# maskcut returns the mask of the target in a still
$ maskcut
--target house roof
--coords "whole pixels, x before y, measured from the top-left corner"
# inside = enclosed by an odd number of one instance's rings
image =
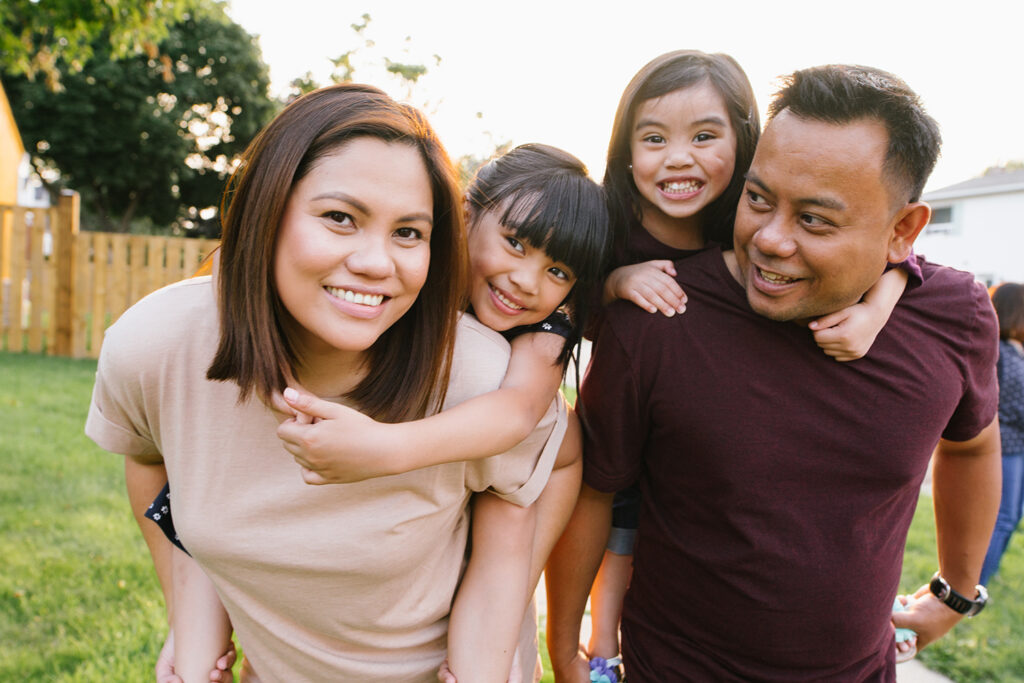
[[[927,193],[921,198],[925,201],[932,201],[944,199],[951,199],[1018,192],[1024,192],[1024,168],[1011,170],[1001,169],[990,169],[984,175],[974,178]]]

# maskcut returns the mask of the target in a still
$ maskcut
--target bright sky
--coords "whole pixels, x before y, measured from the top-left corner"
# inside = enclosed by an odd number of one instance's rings
[[[763,115],[779,75],[823,63],[858,63],[886,69],[908,81],[943,128],[943,154],[927,189],[935,189],[977,176],[988,166],[1024,158],[1024,3],[1019,0],[974,0],[969,2],[893,0],[850,2],[779,0],[725,0],[721,2],[626,0],[523,0],[496,3],[485,0],[383,0],[360,2],[352,0],[231,0],[230,16],[259,38],[275,94],[283,92],[291,80],[310,71],[323,84],[333,68],[328,60],[360,44],[350,26],[366,12],[373,18],[365,35],[377,43],[373,51],[363,51],[367,58],[427,64],[430,69],[409,100],[427,112],[453,157],[468,153],[486,156],[498,142],[541,142],[561,147],[581,158],[599,179],[615,109],[623,88],[641,66],[662,52],[683,48],[731,54],[742,65],[752,83]],[[356,70],[356,79],[376,85],[399,97],[406,95],[373,63]]]

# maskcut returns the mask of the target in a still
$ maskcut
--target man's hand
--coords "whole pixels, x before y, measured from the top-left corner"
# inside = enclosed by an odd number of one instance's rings
[[[675,279],[676,273],[673,263],[667,260],[656,260],[614,269],[606,281],[604,302],[609,303],[616,299],[627,299],[650,313],[660,312],[668,317],[683,313],[686,308],[687,297]]]
[[[302,477],[306,483],[315,485],[358,482],[362,480],[404,472],[402,465],[402,445],[391,438],[395,425],[380,423],[352,408],[320,399],[312,395],[287,388],[281,396],[275,395],[272,399],[272,406],[280,412],[283,406],[295,416],[280,423],[277,433],[285,448],[302,468]]]
[[[158,657],[155,667],[156,683],[183,683],[182,679],[174,673],[174,635],[173,630],[169,630],[167,637]],[[232,683],[233,679],[232,669],[237,657],[237,652],[232,641],[229,646],[229,650],[217,660],[215,669],[210,672],[209,680],[213,683]]]

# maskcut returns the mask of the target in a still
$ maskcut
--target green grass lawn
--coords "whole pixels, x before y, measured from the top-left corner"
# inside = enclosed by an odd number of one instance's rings
[[[143,544],[126,504],[123,480],[123,459],[100,450],[82,434],[96,363],[41,356],[2,353],[0,357],[0,539],[0,555],[4,568],[0,575],[0,681],[152,681],[152,667],[164,635],[162,599]]]
[[[129,682],[152,681],[152,668],[165,633],[162,598],[143,543],[130,514],[124,492],[122,458],[102,451],[82,433],[96,362],[0,352],[0,595],[0,681]],[[1024,681],[1024,646],[1024,538],[1016,536],[999,575],[990,586],[991,604],[978,618],[960,624],[952,634],[919,655],[924,663],[958,681]],[[935,567],[934,530],[928,498],[920,504],[908,544],[903,591],[912,590],[929,578]]]
[[[949,634],[920,653],[918,657],[926,666],[947,676],[957,682],[1024,682],[1024,529],[1018,529],[1018,534],[1012,538],[1010,547],[1002,560],[999,572],[988,585],[990,600],[984,611],[975,618],[962,620]],[[930,498],[922,497],[909,534],[904,561],[902,592],[912,592],[929,579],[936,569],[935,532]]]

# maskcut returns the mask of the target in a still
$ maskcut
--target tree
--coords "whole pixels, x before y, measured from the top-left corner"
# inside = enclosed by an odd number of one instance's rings
[[[372,19],[371,14],[364,13],[358,22],[349,25],[361,43],[330,60],[334,68],[329,77],[332,83],[342,83],[354,81],[357,67],[361,75],[364,71],[381,71],[396,79],[402,88],[401,98],[408,101],[413,99],[413,91],[420,78],[428,73],[428,67],[423,63],[394,61],[386,57],[376,58],[376,42],[366,34]],[[290,85],[291,89],[289,100],[320,87],[310,71],[303,76],[293,79]],[[411,36],[406,36],[403,54],[408,54],[412,40]],[[440,65],[441,57],[435,53],[432,57],[435,66]]]
[[[1024,170],[1024,160],[1010,160],[1003,164],[990,167],[986,169],[982,175],[987,176]]]
[[[167,27],[184,16],[195,5],[195,0],[3,0],[0,4],[0,61],[4,72],[13,75],[25,75],[33,80],[40,75],[51,89],[59,91],[62,72],[78,72],[95,54],[97,37],[102,36],[103,53],[115,59],[146,51],[153,55],[154,48],[167,34]]]
[[[458,174],[459,183],[461,187],[467,188],[480,168],[493,159],[499,157],[512,150],[514,146],[510,140],[499,144],[494,142],[492,136],[491,141],[495,148],[491,154],[485,157],[469,154],[465,154],[453,160]],[[478,117],[482,116],[478,113]]]
[[[334,68],[329,77],[331,82],[336,83],[355,81],[357,69],[360,75],[366,72],[382,72],[397,81],[402,91],[400,96],[407,101],[414,99],[414,91],[421,77],[425,76],[429,70],[426,65],[418,62],[396,61],[386,57],[379,57],[376,42],[366,34],[372,19],[371,14],[362,14],[359,22],[349,24],[358,41],[358,45],[330,60]],[[486,157],[466,154],[453,160],[457,170],[461,186],[466,188],[478,169],[489,160],[510,150],[513,145],[509,140],[498,144],[491,135],[494,151]],[[293,79],[290,84],[289,101],[320,87],[312,72],[307,71],[304,75]],[[402,54],[407,55],[413,38],[407,36],[404,41],[405,46]],[[431,58],[434,66],[440,66],[442,59],[435,53]],[[429,102],[419,106],[426,111],[432,108]],[[483,118],[483,113],[477,112],[476,118]]]
[[[143,54],[112,60],[107,36],[98,36],[91,45],[93,57],[79,71],[63,70],[63,92],[53,92],[42,83],[24,76],[3,79],[15,117],[36,169],[53,193],[66,186],[82,193],[84,227],[124,232],[135,222],[189,230],[212,220],[228,174],[245,145],[273,115],[277,105],[268,97],[268,70],[252,37],[227,17],[220,2],[202,0],[195,9],[169,28],[154,57]]]

